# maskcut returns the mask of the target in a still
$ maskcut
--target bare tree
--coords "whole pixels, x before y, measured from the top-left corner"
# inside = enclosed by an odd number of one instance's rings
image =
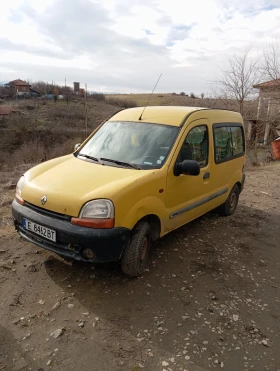
[[[263,57],[261,67],[262,74],[264,79],[269,80],[257,86],[260,90],[259,96],[258,115],[258,120],[265,122],[264,144],[268,143],[269,136],[273,133],[275,134],[275,128],[280,122],[279,116],[280,96],[280,45],[278,41],[274,40],[264,49],[263,53]]]
[[[5,87],[4,85],[0,85],[0,99],[3,98],[9,98],[13,96],[13,92],[11,88],[9,87]]]
[[[266,77],[267,78],[272,80],[276,80],[280,78],[280,44],[276,41],[272,41],[268,46],[263,52],[263,56],[262,71]]]
[[[252,96],[255,91],[253,86],[259,82],[259,59],[252,59],[250,56],[250,48],[247,47],[241,54],[234,55],[228,59],[228,67],[222,71],[221,75],[218,81],[218,83],[220,90],[220,95],[237,101],[239,106],[239,110],[241,114],[243,114],[244,108],[244,101]]]

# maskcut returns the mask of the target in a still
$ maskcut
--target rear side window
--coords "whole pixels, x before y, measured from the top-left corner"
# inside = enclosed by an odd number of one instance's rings
[[[244,135],[243,126],[236,124],[215,124],[213,127],[214,140],[215,150],[215,163],[221,163],[242,156],[245,152]]]

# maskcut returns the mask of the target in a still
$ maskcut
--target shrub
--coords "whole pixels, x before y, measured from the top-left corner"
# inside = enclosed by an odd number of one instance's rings
[[[57,118],[61,119],[65,118],[66,119],[74,119],[79,120],[84,119],[84,109],[81,105],[81,107],[77,106],[68,106],[68,107],[64,105],[56,105],[58,106],[53,106],[51,110],[48,113],[48,118],[51,119],[57,119]]]
[[[105,95],[101,93],[93,93],[89,96],[92,98],[97,101],[105,101]]]
[[[13,157],[12,163],[20,164],[25,163],[36,163],[44,161],[46,158],[46,149],[45,147],[40,140],[34,139],[36,140],[32,140],[26,141],[16,149],[12,157]]]
[[[137,106],[136,102],[132,100],[127,100],[119,98],[107,97],[106,100],[107,103],[113,105],[124,108],[132,108]]]

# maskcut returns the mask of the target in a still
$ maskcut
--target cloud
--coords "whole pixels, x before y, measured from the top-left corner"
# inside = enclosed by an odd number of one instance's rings
[[[0,38],[0,51],[7,52],[7,51],[18,52],[22,52],[35,55],[36,56],[50,57],[52,58],[65,59],[69,58],[69,54],[68,54],[61,50],[61,51],[56,50],[58,51],[48,49],[41,47],[34,46],[21,43],[14,43],[10,40],[7,38]]]
[[[198,94],[209,90],[210,82],[225,64],[230,54],[238,52],[246,45],[252,43],[256,50],[260,50],[278,32],[280,19],[279,0],[208,0],[197,0],[189,5],[186,1],[178,0],[131,0],[127,3],[123,0],[104,0],[100,2],[91,0],[14,0],[18,6],[6,2],[1,5],[0,21],[1,25],[0,48],[0,80],[14,79],[11,70],[19,71],[23,78],[52,80],[64,82],[65,75],[69,81],[83,81],[96,90],[106,87],[107,90],[132,92],[137,91],[149,91],[162,71],[163,76],[157,88],[160,91],[192,91]]]

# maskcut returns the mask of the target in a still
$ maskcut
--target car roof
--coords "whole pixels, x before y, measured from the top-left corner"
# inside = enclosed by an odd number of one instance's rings
[[[234,119],[238,122],[243,121],[240,113],[223,109],[214,109],[203,107],[174,106],[150,106],[145,108],[143,107],[138,107],[126,109],[121,110],[109,118],[107,121],[127,121],[138,122],[153,123],[174,126],[180,127],[184,124],[186,120],[192,113],[202,111],[207,111],[207,117],[225,117],[225,115],[229,118]],[[141,119],[139,119],[141,115]]]
[[[143,107],[138,107],[127,109],[121,110],[111,117],[108,121],[131,121],[135,122],[139,121],[149,123],[154,123],[175,126],[180,126],[189,114],[196,111],[208,109],[207,108],[199,107],[175,106],[150,106],[145,108]],[[139,119],[142,112],[143,113],[140,121]]]

